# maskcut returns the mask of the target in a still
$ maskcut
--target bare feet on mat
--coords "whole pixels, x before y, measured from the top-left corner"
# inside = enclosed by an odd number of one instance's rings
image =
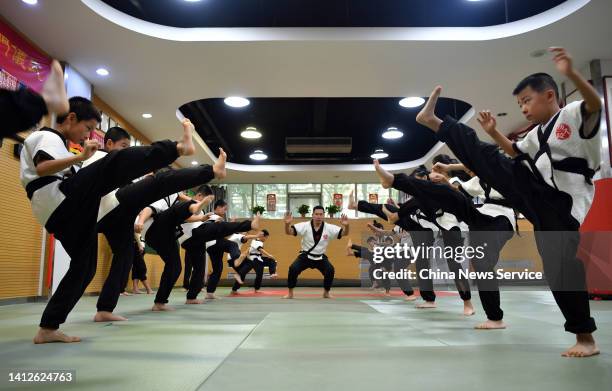
[[[182,122],[183,130],[183,135],[181,139],[177,144],[177,151],[180,156],[189,156],[195,154],[195,146],[193,142],[193,131],[195,130],[194,126],[189,119],[185,118]]]
[[[210,300],[221,299],[213,293],[208,293],[205,295],[205,299]]]
[[[125,296],[132,296],[132,294],[126,291],[124,291],[120,293],[122,294],[120,295]]]
[[[34,344],[55,343],[55,342],[68,343],[80,342],[81,341],[80,337],[73,336],[69,336],[57,329],[38,328],[39,329],[36,335],[33,339]]]
[[[227,155],[225,151],[221,148],[219,148],[219,156],[217,161],[213,166],[213,171],[215,178],[216,179],[221,180],[225,178],[226,176],[226,167]]]
[[[435,302],[425,301],[425,302],[417,304],[416,307],[418,309],[431,309],[436,308],[436,304]]]
[[[356,210],[358,205],[355,199],[354,192],[354,190],[351,190],[349,194],[349,198],[348,209],[351,210]]]
[[[330,291],[324,291],[323,296],[321,296],[325,299],[330,299],[334,297],[330,294]]]
[[[478,330],[485,330],[502,329],[506,329],[506,325],[502,320],[496,321],[490,320],[488,320],[484,322],[475,326],[474,328]]]
[[[187,299],[185,303],[185,304],[192,305],[204,304],[205,302],[204,300],[192,299]]]
[[[122,321],[127,321],[128,319],[122,316],[114,314],[114,313],[106,311],[98,311],[94,317],[94,319],[93,317],[94,322],[103,322]]]
[[[284,299],[294,299],[294,296],[293,289],[289,289],[288,294],[282,297]]]
[[[475,310],[470,300],[465,300],[464,303],[464,310],[463,312],[464,316],[472,316],[475,314]]]
[[[428,100],[420,112],[417,114],[416,119],[418,123],[422,125],[427,127],[435,132],[439,130],[442,120],[435,115],[435,110],[438,99],[442,90],[442,86],[437,86],[433,91],[430,96]]]
[[[229,294],[229,296],[237,296],[239,295],[238,291],[234,291],[232,290]]]
[[[251,223],[251,229],[254,230],[258,230],[260,227],[261,214],[258,212],[254,217]]]
[[[374,159],[373,162],[375,170],[380,180],[381,184],[383,188],[388,189],[392,187],[394,180],[394,175],[382,168],[378,159]]]
[[[384,296],[389,297],[391,297],[391,292],[389,291],[385,291],[384,294]]]
[[[585,333],[583,334],[576,334],[576,338],[577,340],[576,344],[563,353],[562,354],[563,357],[570,357],[575,358],[587,357],[597,355],[601,352],[597,347],[594,339],[590,333]]]
[[[172,307],[162,303],[155,303],[153,307],[152,306],[152,311],[156,312],[171,311],[175,311],[175,308]]]
[[[417,296],[413,294],[408,296],[407,296],[403,299],[406,301],[412,302],[413,301],[417,300],[418,296]]]
[[[48,112],[60,115],[68,113],[69,109],[69,103],[64,84],[64,75],[61,66],[58,61],[53,60],[50,73],[42,88],[41,95],[47,107]]]
[[[275,279],[279,276],[277,275],[279,274],[275,273],[273,275],[272,273],[269,277],[271,278],[269,279]]]
[[[260,294],[261,293],[260,290],[254,289],[253,293],[256,294]]]

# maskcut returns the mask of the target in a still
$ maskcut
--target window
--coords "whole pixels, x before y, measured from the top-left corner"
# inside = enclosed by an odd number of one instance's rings
[[[251,217],[252,199],[253,201],[252,192],[253,186],[250,184],[228,184],[227,187],[226,200],[229,204],[228,211],[228,218],[247,218]]]
[[[369,202],[369,194],[376,194],[378,197],[377,203],[381,204],[386,202],[389,197],[390,193],[388,189],[384,189],[380,184],[357,184],[357,201],[361,200]],[[359,212],[358,215],[359,218],[369,218],[373,215],[366,214]],[[393,199],[398,202],[397,198]]]
[[[321,185],[319,184],[290,184],[289,187],[289,192],[292,193],[312,193],[316,192],[317,193],[321,192]]]
[[[350,218],[355,216],[355,212],[348,209],[348,197],[351,190],[354,190],[355,186],[354,184],[323,184],[322,187],[322,200],[323,204],[322,206],[326,208],[334,203],[334,194],[343,194],[342,211],[338,214],[334,217],[338,217],[342,214],[347,214]]]
[[[284,214],[287,210],[287,184],[255,184],[255,205],[259,206],[263,206],[266,210],[264,214],[264,218],[283,218]],[[276,211],[271,212],[267,210],[267,196],[269,194],[276,194]]]

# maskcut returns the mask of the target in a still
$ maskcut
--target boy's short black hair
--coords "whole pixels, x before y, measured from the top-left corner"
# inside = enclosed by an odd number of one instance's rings
[[[117,142],[123,139],[127,139],[130,140],[130,134],[124,129],[120,127],[116,126],[115,127],[111,127],[106,133],[104,139],[105,146],[108,140],[112,140],[113,142]]]
[[[377,240],[375,237],[371,236],[369,237],[368,237],[367,241],[368,243],[372,241],[376,242]]]
[[[421,165],[419,166],[409,174],[409,176],[414,177],[421,177],[429,175],[430,171],[427,169],[425,165]]]
[[[377,228],[382,229],[384,228],[384,226],[376,220],[373,220],[373,221],[372,225]]]
[[[319,210],[323,210],[324,213],[325,211],[325,210],[323,206],[319,205],[318,205],[314,207],[313,210],[313,215],[315,211],[321,209]]]
[[[227,205],[227,202],[224,200],[222,199],[218,199],[220,200],[215,201],[213,208],[215,209],[219,207],[223,207]]]
[[[459,162],[455,159],[446,154],[437,154],[432,160],[433,164],[439,163],[448,164],[455,164]]]
[[[557,84],[551,75],[544,73],[535,73],[524,78],[516,87],[513,92],[513,96],[517,96],[524,90],[530,86],[534,91],[541,93],[548,89],[552,89],[554,92],[557,99],[559,99],[559,89]]]
[[[60,124],[64,122],[70,113],[74,113],[78,121],[88,121],[94,119],[96,119],[98,123],[101,122],[101,117],[100,113],[90,100],[82,97],[73,97],[69,99],[69,111],[67,114],[59,115],[56,122]]]
[[[390,236],[386,236],[384,240],[385,242],[389,242],[389,240],[392,244],[394,242],[393,238]]]
[[[267,229],[263,229],[262,232],[265,237],[268,237],[270,235],[268,230]]]
[[[213,193],[212,188],[208,185],[200,185],[196,190],[196,194],[202,194],[205,196],[212,195]]]

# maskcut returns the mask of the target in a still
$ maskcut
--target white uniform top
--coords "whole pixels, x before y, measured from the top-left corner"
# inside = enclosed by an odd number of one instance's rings
[[[333,239],[340,239],[342,235],[342,229],[341,227],[323,222],[321,227],[322,231],[320,241],[315,245],[314,233],[312,221],[308,222],[302,222],[292,226],[296,236],[301,236],[301,252],[306,252],[310,251],[308,258],[312,260],[321,260],[326,251],[330,241]]]
[[[243,243],[242,239],[246,236],[245,235],[237,233],[235,233],[228,237],[228,240],[233,242],[237,244],[240,247]]]
[[[183,231],[183,235],[178,238],[179,244],[183,244],[184,242],[192,237],[193,230],[198,227],[206,223],[200,221],[199,222],[183,223],[181,226]],[[215,221],[222,220],[221,216],[214,214],[206,221]],[[216,244],[216,240],[212,240],[205,243],[206,247],[212,246]],[[201,211],[199,215],[203,215],[205,213]]]
[[[553,126],[553,130],[547,141],[553,162],[560,162],[568,158],[581,158],[588,168],[594,171],[599,170],[601,163],[601,140],[597,136],[599,125],[599,115],[591,114],[586,122],[583,117],[584,107],[584,101],[577,101],[569,104],[562,109]],[[514,144],[516,152],[527,154],[531,160],[535,160],[535,166],[547,184],[570,195],[573,199],[571,214],[581,225],[584,220],[592,203],[594,195],[594,185],[586,181],[584,175],[553,168],[551,160],[546,153],[536,156],[540,149],[538,133],[543,133],[551,122],[533,129],[526,135],[524,139]],[[524,161],[527,166],[532,169],[528,163]]]
[[[119,205],[119,202],[116,196],[117,188],[101,198],[100,203],[97,220],[99,223],[102,219],[102,218]],[[82,169],[101,159],[109,154],[105,151],[98,150],[88,159],[83,162]]]
[[[516,229],[516,217],[513,209],[505,206],[485,202],[483,205],[478,208],[478,211],[483,214],[494,217],[503,216],[507,218],[513,227],[513,229]],[[472,197],[478,197],[482,199],[486,199],[486,193],[482,186],[479,178],[475,176],[468,181],[459,183],[462,189]],[[501,194],[494,189],[492,187],[488,197],[492,200],[503,200],[504,198]]]
[[[153,209],[155,213],[160,213],[168,209],[175,204],[178,198],[178,194],[176,193],[169,196],[159,200],[148,206]],[[150,216],[152,217],[145,221],[143,225],[143,229],[141,233],[141,237],[145,238],[148,230],[154,222],[154,216]]]
[[[263,262],[263,260],[261,256],[262,255],[260,250],[264,247],[264,243],[258,240],[254,239],[251,242],[249,250],[249,254],[248,259],[251,260],[257,260]]]
[[[75,155],[68,150],[66,138],[54,129],[46,128],[34,132],[25,139],[20,158],[20,180],[26,190],[28,185],[41,178],[36,171],[36,162],[40,160],[57,160],[72,157]],[[44,226],[52,214],[63,201],[66,198],[59,188],[62,180],[78,171],[79,167],[74,165],[59,172],[49,176],[52,179],[57,178],[57,179],[35,190],[31,198],[32,211],[37,220]]]

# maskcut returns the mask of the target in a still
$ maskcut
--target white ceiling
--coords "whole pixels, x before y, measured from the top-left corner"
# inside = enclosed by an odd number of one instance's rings
[[[467,101],[477,110],[488,109],[494,112],[507,112],[508,116],[499,119],[500,128],[510,131],[526,125],[511,93],[516,83],[524,76],[541,70],[557,75],[548,57],[530,58],[530,52],[551,46],[565,46],[572,52],[577,68],[584,68],[591,59],[612,59],[612,22],[612,0],[593,0],[570,16],[544,27],[512,37],[485,41],[355,40],[286,40],[243,42],[183,42],[159,39],[128,30],[99,16],[79,0],[39,0],[39,6],[31,7],[18,0],[2,0],[0,4],[1,15],[53,57],[69,62],[94,84],[96,93],[150,139],[177,138],[181,131],[175,114],[177,107],[191,100],[234,95],[257,97],[375,97],[428,95],[434,85],[441,84],[445,87],[443,95]],[[243,172],[230,170],[226,183],[310,182],[371,182],[376,180],[373,172],[351,172],[327,170],[323,166],[315,171],[296,172]],[[195,159],[202,163],[211,161],[204,148],[199,148]],[[110,69],[111,77],[101,78],[94,72],[100,65]],[[145,112],[154,114],[148,121],[140,116]],[[181,162],[189,166],[191,158]],[[473,118],[468,124],[477,127]]]

